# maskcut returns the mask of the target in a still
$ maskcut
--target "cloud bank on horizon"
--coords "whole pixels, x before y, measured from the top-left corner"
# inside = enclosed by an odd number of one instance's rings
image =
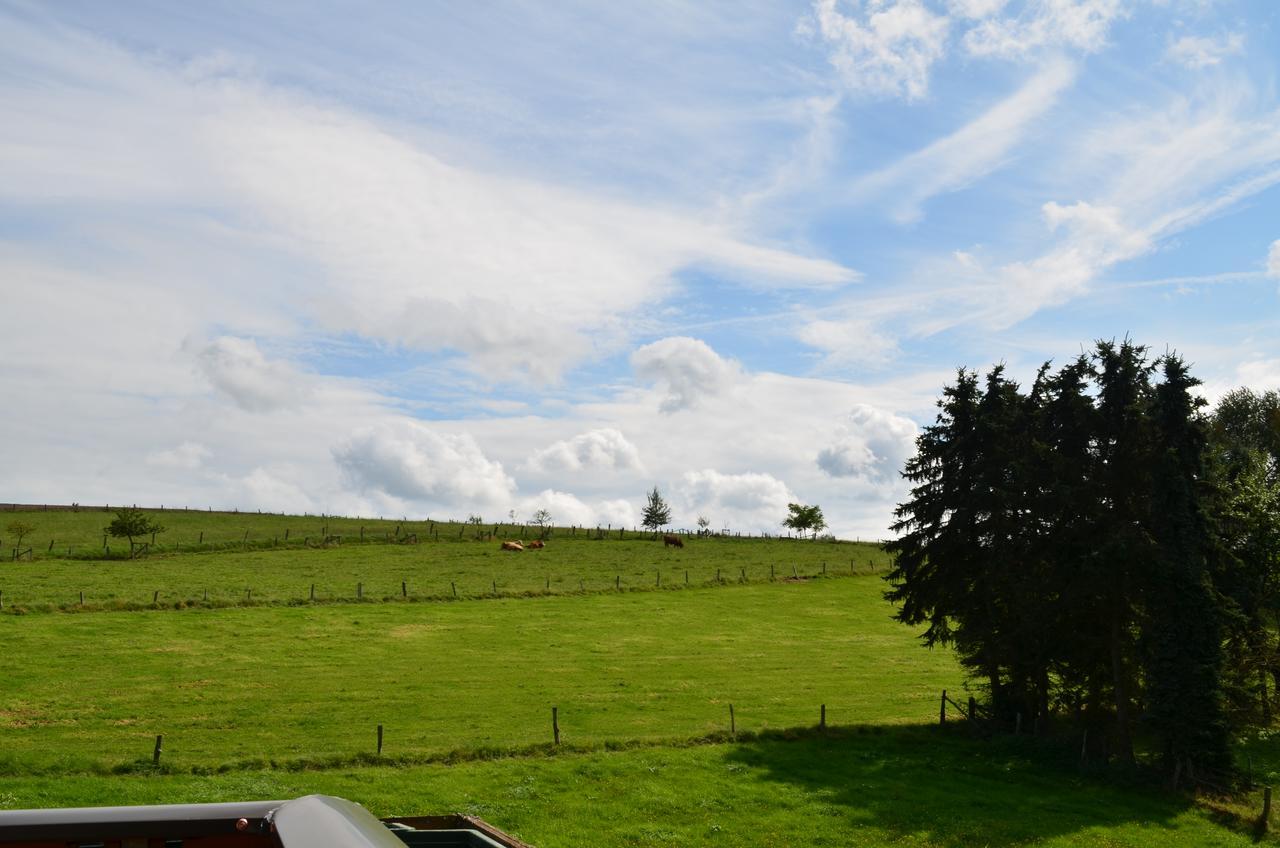
[[[1098,339],[1125,336],[1186,355],[1210,399],[1237,385],[1280,388],[1280,5],[1255,0],[818,0],[810,3],[674,3],[658,17],[639,4],[433,6],[391,2],[359,16],[326,4],[284,11],[212,3],[158,8],[0,2],[0,270],[6,315],[0,389],[12,409],[0,425],[6,500],[152,503],[381,515],[526,517],[545,507],[558,523],[633,525],[652,485],[667,493],[677,525],[776,531],[791,501],[819,503],[837,535],[883,538],[904,488],[898,473],[955,367],[1001,363],[1021,377]]]

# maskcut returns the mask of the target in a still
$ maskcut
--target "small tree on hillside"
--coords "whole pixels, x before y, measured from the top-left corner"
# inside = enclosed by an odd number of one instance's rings
[[[642,511],[642,526],[655,532],[664,526],[670,523],[671,518],[670,507],[663,499],[656,485],[647,497],[647,502]]]
[[[530,519],[531,523],[540,529],[540,538],[546,539],[552,520],[552,515],[546,508],[539,508]]]
[[[795,503],[789,503],[788,508],[790,515],[781,523],[785,526],[794,529],[802,535],[806,532],[811,532],[816,540],[818,533],[827,526],[820,507],[816,505],[809,506]]]
[[[698,532],[700,536],[710,535],[710,520],[705,516],[699,516],[697,520],[697,524],[699,528]]]
[[[15,520],[10,522],[6,526],[6,532],[16,537],[15,548],[15,557],[17,551],[21,550],[23,538],[35,531],[35,526],[28,522],[20,520]]]
[[[130,545],[130,557],[134,555],[135,544],[134,537],[142,537],[153,534],[164,532],[165,528],[137,508],[125,507],[116,511],[115,517],[105,530],[111,536],[117,538],[127,538]]]

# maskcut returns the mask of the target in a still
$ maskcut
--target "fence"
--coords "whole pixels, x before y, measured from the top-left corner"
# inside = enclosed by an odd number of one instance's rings
[[[619,572],[610,581],[598,571],[588,577],[575,574],[555,574],[556,589],[550,573],[520,587],[487,575],[482,583],[478,576],[460,589],[458,579],[438,583],[424,591],[421,584],[412,587],[407,577],[370,591],[372,584],[354,578],[347,586],[346,593],[313,582],[291,594],[255,592],[253,587],[236,588],[218,587],[211,602],[208,587],[192,593],[162,589],[150,590],[150,600],[121,598],[118,594],[95,600],[91,592],[80,589],[77,596],[61,601],[47,597],[24,596],[0,588],[0,611],[27,612],[33,606],[60,609],[110,609],[183,608],[196,605],[235,606],[328,603],[430,602],[646,591],[660,591],[780,582],[802,583],[810,580],[878,574],[876,563],[869,559],[864,570],[851,558],[847,570],[830,568],[825,560],[813,573],[801,572],[794,562],[780,571],[777,564],[769,564],[767,577],[762,567],[738,566],[736,574],[718,565],[712,577],[710,565],[702,566],[706,575],[692,575],[699,568],[677,568],[669,570],[665,581],[661,570],[654,570],[652,579],[639,579],[632,573],[625,581]]]

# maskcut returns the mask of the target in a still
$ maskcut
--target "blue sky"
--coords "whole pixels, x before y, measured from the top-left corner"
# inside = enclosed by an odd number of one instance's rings
[[[646,490],[658,484],[684,527],[705,514],[717,528],[776,529],[790,500],[820,504],[840,536],[882,537],[903,487],[896,473],[954,368],[1003,362],[1020,379],[1101,339],[1123,336],[1186,355],[1211,401],[1231,387],[1280,388],[1280,4],[1260,0],[819,0],[811,3],[147,4],[0,2],[0,272],[8,329],[0,338],[0,389],[16,411],[0,423],[7,500],[168,504],[416,516],[526,516],[545,506],[561,523],[635,523]]]

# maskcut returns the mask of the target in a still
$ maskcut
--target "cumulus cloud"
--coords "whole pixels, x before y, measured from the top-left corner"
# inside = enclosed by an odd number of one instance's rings
[[[829,48],[829,60],[848,89],[879,96],[900,96],[916,100],[927,93],[930,67],[944,56],[949,24],[947,16],[932,12],[919,0],[873,0],[864,8],[855,3],[846,15],[835,0],[816,0],[811,18],[802,21],[801,31],[817,35]]]
[[[741,526],[760,527],[778,526],[787,514],[787,504],[798,500],[785,483],[768,473],[725,474],[712,469],[684,473],[675,490],[685,508],[684,519],[691,524],[689,516],[706,515],[716,524],[731,527]]]
[[[590,471],[639,471],[643,468],[637,448],[616,428],[600,428],[576,435],[570,439],[558,441],[534,453],[527,462],[528,469],[545,473]]]
[[[588,504],[573,494],[552,489],[546,489],[520,501],[519,510],[523,516],[532,516],[538,509],[545,509],[551,514],[553,523],[558,526],[600,527],[636,527],[638,510],[625,500],[610,499]]]
[[[644,381],[656,383],[665,389],[666,395],[660,406],[661,411],[671,413],[697,406],[704,398],[724,393],[739,379],[741,372],[736,363],[721,357],[703,341],[687,337],[669,337],[636,349],[630,359],[637,377]]]
[[[253,339],[224,336],[213,341],[195,352],[197,365],[213,386],[243,409],[252,412],[265,412],[296,406],[304,390],[302,376],[286,362],[268,360]]]
[[[1271,244],[1267,259],[1267,273],[1274,277],[1280,278],[1280,238]]]
[[[913,421],[867,404],[858,404],[849,414],[841,425],[833,441],[818,452],[816,460],[818,467],[830,477],[855,478],[876,483],[894,479],[909,457],[913,455],[918,428]]]
[[[153,451],[147,455],[146,460],[147,464],[159,467],[192,470],[200,468],[203,464],[212,454],[209,448],[199,442],[185,441],[170,449]]]
[[[358,430],[332,450],[333,457],[349,483],[363,490],[372,490],[405,500],[456,506],[469,509],[492,508],[506,504],[517,486],[505,472],[501,464],[487,458],[473,438],[466,434],[439,433],[421,422],[401,418]]]
[[[1186,35],[1170,43],[1165,53],[1165,60],[1195,70],[1219,64],[1227,57],[1243,52],[1244,36],[1238,33],[1229,33],[1218,37]]]

